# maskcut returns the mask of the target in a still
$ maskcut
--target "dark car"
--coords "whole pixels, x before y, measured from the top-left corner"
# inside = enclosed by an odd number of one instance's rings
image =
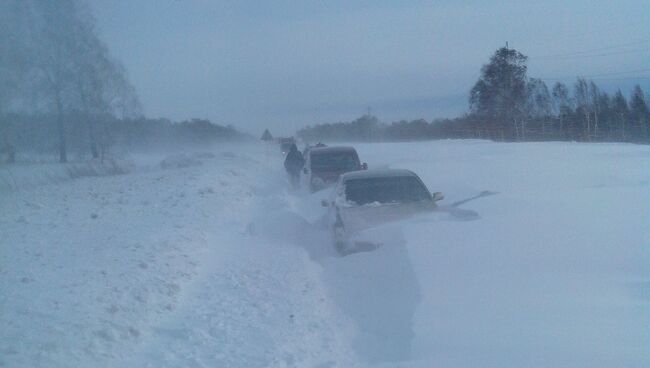
[[[314,192],[336,183],[340,175],[348,172],[368,169],[366,164],[360,162],[357,152],[353,147],[340,146],[338,147],[326,147],[312,148],[308,151],[302,175],[302,182],[313,192]]]
[[[419,177],[413,171],[397,169],[387,169],[385,170],[373,170],[347,173],[341,176],[336,185],[329,200],[322,201],[323,206],[328,207],[328,221],[335,243],[339,246],[351,246],[348,241],[350,236],[383,223],[403,219],[418,213],[434,210],[437,202],[443,198],[442,194],[438,192],[432,195]]]
[[[280,149],[282,153],[286,155],[289,151],[292,145],[296,143],[295,139],[292,137],[288,137],[290,138],[279,138]]]
[[[312,149],[315,148],[320,148],[327,147],[327,145],[323,143],[319,142],[315,145],[306,144],[302,152],[303,156],[303,157],[307,157],[308,152]]]

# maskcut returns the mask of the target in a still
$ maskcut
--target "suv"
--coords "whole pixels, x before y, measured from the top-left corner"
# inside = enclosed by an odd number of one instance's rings
[[[357,152],[353,147],[322,147],[320,148],[311,148],[307,153],[301,179],[305,185],[313,192],[320,190],[336,182],[340,175],[348,172],[368,169],[366,164],[360,162]]]

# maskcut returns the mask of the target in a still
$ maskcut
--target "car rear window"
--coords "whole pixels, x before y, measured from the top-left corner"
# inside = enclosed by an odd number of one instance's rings
[[[416,177],[410,176],[399,176],[397,177],[389,177],[354,179],[345,181],[345,193],[347,201],[353,202],[358,205],[364,205],[374,203],[386,204],[387,203],[405,203],[426,200],[431,200],[430,194],[426,188]]]
[[[332,152],[330,153],[326,153],[316,154],[312,153],[311,158],[311,170],[316,172],[339,171],[345,172],[359,170],[360,166],[358,157],[355,152]]]

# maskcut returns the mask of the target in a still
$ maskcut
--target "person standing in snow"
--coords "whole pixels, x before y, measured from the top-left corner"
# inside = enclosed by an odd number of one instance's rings
[[[286,157],[284,164],[286,170],[289,175],[291,183],[295,189],[299,187],[299,181],[300,171],[303,167],[305,162],[303,155],[299,152],[295,143],[291,145],[289,152]]]

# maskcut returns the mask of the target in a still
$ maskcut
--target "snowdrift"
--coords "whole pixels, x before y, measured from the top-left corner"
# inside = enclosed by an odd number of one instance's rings
[[[439,211],[371,229],[366,240],[376,245],[372,251],[340,256],[331,244],[319,202],[329,194],[290,190],[282,171],[281,155],[256,146],[225,146],[211,151],[132,156],[134,164],[121,176],[97,168],[43,175],[29,168],[17,176],[20,189],[0,192],[0,366],[15,367],[161,366],[170,367],[584,367],[647,367],[650,363],[648,327],[650,320],[649,218],[650,188],[650,147],[622,144],[529,143],[503,144],[481,141],[441,141],[435,142],[356,145],[358,153],[372,167],[408,168],[416,171],[431,190],[446,194]]]

